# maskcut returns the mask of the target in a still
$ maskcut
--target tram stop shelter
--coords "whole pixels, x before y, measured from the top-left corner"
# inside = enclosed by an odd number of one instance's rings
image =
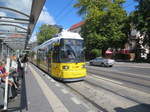
[[[38,19],[45,2],[45,0],[0,0],[0,46],[1,56],[5,54],[6,52],[5,53],[6,49],[8,53],[9,49],[10,51],[15,50],[22,50],[27,48],[27,45],[31,36]]]
[[[0,0],[0,59],[6,59],[7,56],[11,56],[13,52],[13,51],[20,50],[25,50],[27,47],[29,41],[33,32],[35,26],[42,10],[44,6],[45,2],[45,0]]]

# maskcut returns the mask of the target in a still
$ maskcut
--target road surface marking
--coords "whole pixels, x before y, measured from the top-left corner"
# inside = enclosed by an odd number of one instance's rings
[[[75,97],[72,97],[71,99],[74,103],[79,105],[80,104],[82,103]]]
[[[30,105],[31,104],[28,100],[28,105]]]
[[[51,82],[55,82],[52,78],[51,81]]]
[[[55,86],[59,87],[61,86],[57,83],[56,82]]]
[[[52,79],[47,75],[46,75],[47,79]]]
[[[68,110],[64,105],[55,94],[54,92],[53,94],[53,92],[47,85],[44,81],[38,74],[34,69],[33,71],[33,69],[29,64],[29,67],[33,75],[37,81],[39,85],[42,90],[42,91],[47,99],[52,108],[54,112],[70,112]]]
[[[119,65],[120,64],[114,66],[118,66],[122,65],[126,67],[130,67],[139,68],[150,68],[150,67],[146,67],[149,65],[145,66],[140,65],[142,66],[130,65],[125,65],[121,64]]]
[[[133,88],[131,87],[124,86],[123,83],[116,86],[118,86],[123,87],[121,88],[125,88],[129,90],[130,88],[130,92],[131,91],[134,92],[132,91],[139,93],[143,95],[143,96],[150,97],[150,94],[147,93]],[[100,76],[95,76],[93,73],[92,76],[88,75],[89,77],[93,78],[93,77],[101,79],[101,78],[98,77]],[[102,78],[102,80],[103,80],[103,79]],[[112,82],[112,81],[111,80],[111,82]],[[113,81],[113,83],[114,83],[114,82]],[[116,84],[116,83],[115,82],[115,84]]]
[[[90,110],[87,112],[102,112],[104,111],[99,111],[101,110],[97,111]]]
[[[132,75],[143,78],[143,77],[146,78],[150,78],[150,77],[145,75],[139,76],[142,74],[138,74],[138,75],[133,73],[125,72],[118,71],[112,70],[107,72],[113,72],[122,74],[126,75],[124,74]]]
[[[61,90],[64,94],[68,94],[69,92],[65,89],[61,89]]]
[[[111,82],[117,84],[122,85],[123,83],[122,82],[110,79],[99,76],[97,76],[93,74],[91,75],[93,76],[87,75],[92,78],[94,77],[98,79],[100,79]],[[91,74],[91,73],[90,72],[90,74]]]
[[[139,77],[144,78],[142,77],[146,78],[150,78],[150,76],[142,75],[141,77],[141,74],[130,73],[128,72],[124,72],[113,70],[107,70],[107,71],[103,69],[99,69],[101,71],[107,72],[112,73],[110,72],[118,73],[126,75],[126,74],[130,75],[134,76],[132,75]],[[93,69],[92,67],[92,70],[97,70],[97,69]]]
[[[84,103],[81,103],[88,109],[90,109],[88,105]]]

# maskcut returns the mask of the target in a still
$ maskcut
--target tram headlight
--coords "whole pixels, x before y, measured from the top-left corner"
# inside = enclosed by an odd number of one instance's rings
[[[62,66],[63,69],[69,69],[69,66]]]
[[[82,68],[85,68],[86,67],[84,63],[82,66]]]

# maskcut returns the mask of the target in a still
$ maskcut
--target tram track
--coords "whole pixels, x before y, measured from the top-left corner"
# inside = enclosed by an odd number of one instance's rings
[[[122,74],[123,75],[130,78],[135,78],[144,80],[149,81],[150,81],[150,77],[146,75],[141,74],[143,75],[142,76],[139,74],[130,73],[126,72],[127,73],[113,70],[109,70],[107,71],[100,69],[100,70],[88,67],[89,68],[88,70],[89,72],[89,69],[94,71],[105,72],[109,73],[113,73],[114,75],[114,73],[118,75]],[[134,75],[133,76],[133,74],[134,74]]]
[[[101,73],[94,72],[90,70],[87,70],[88,73],[96,74],[95,75],[104,77],[110,79],[117,80],[122,82],[126,82],[132,84],[144,87],[150,89],[150,86],[148,85],[141,84],[136,82],[130,81],[124,79],[113,77],[109,75],[110,76],[107,76]]]
[[[141,104],[142,103],[144,102],[141,102],[135,99],[125,96],[122,95],[116,92],[101,86],[93,83],[87,80],[85,80],[85,83],[89,84],[94,87],[100,88],[110,92],[116,95],[124,98],[133,102]],[[147,107],[147,105],[143,105],[146,107]],[[150,107],[149,108],[150,110]]]
[[[115,95],[123,98],[131,102],[133,102],[137,104],[142,104],[141,108],[148,110],[150,110],[150,105],[140,101],[131,97],[124,95],[121,94],[116,91],[114,91],[110,89],[103,87],[90,81],[86,79],[85,81],[84,79],[83,83],[86,85],[90,85],[91,87],[99,89],[99,88],[109,92]],[[101,110],[104,112],[108,112],[108,110],[101,106],[99,106],[101,105],[96,103],[96,102],[89,98],[83,93],[78,90],[78,88],[75,88],[71,86],[71,83],[70,85],[66,84],[63,84],[74,92],[79,95],[92,104],[92,105]]]
[[[95,107],[99,110],[98,112],[102,112],[100,111],[104,112],[109,112],[107,110],[93,101],[89,98],[87,97],[83,94],[79,92],[79,91],[67,84],[64,84],[64,85],[76,94],[82,97],[83,98]]]
[[[146,103],[133,98],[131,96],[129,97],[121,94],[116,91],[114,91],[105,87],[102,86],[94,83],[88,80],[85,80],[84,82],[94,87],[103,89],[112,93],[116,95],[124,98],[130,101],[134,102],[138,104],[142,104],[142,106],[140,107],[145,108],[148,110],[150,110],[150,107],[149,102],[147,105]],[[95,78],[97,78],[92,75],[90,75],[91,77]],[[119,86],[121,86],[126,87],[124,86],[119,84]],[[115,84],[116,84],[116,83],[115,82]]]

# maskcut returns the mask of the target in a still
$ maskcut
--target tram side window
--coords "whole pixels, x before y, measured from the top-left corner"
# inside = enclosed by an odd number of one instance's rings
[[[51,56],[52,52],[52,47],[50,46],[48,46],[47,57],[50,62],[51,62],[51,58],[52,54]]]
[[[45,49],[43,52],[43,60],[44,64],[48,65],[47,64],[47,51]]]
[[[59,46],[54,46],[53,50],[52,59],[54,63],[58,63],[59,61]]]

